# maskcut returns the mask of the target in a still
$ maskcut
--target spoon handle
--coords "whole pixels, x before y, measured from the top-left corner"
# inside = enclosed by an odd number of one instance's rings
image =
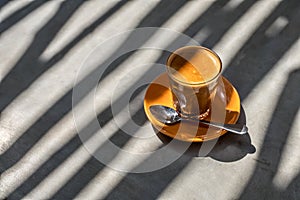
[[[248,131],[248,129],[246,125],[240,124],[226,124],[214,122],[208,122],[206,121],[193,118],[192,118],[193,120],[198,121],[203,124],[211,126],[225,130],[229,131],[233,133],[239,134],[243,135],[241,134],[246,134]],[[189,118],[187,119],[192,119],[190,118]]]

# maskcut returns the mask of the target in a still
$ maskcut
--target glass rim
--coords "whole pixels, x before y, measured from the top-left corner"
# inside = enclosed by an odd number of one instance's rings
[[[182,47],[177,49],[168,56],[167,61],[167,68],[168,76],[174,80],[180,83],[188,85],[200,85],[207,84],[214,81],[215,80],[221,75],[222,69],[222,62],[220,58],[217,53],[210,49],[202,46],[184,46]],[[186,82],[178,79],[171,75],[169,68],[171,68],[170,65],[171,61],[170,61],[172,57],[177,56],[175,55],[179,56],[181,55],[175,53],[181,50],[186,49],[189,48],[193,48],[202,49],[209,52],[210,53],[216,57],[219,63],[219,70],[217,74],[213,77],[207,81],[196,82],[190,83],[192,82]]]

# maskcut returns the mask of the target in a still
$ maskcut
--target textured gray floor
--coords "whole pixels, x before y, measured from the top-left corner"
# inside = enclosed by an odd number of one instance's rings
[[[0,5],[0,80],[0,107],[1,111],[0,126],[0,199],[160,199],[300,199],[300,111],[300,94],[299,90],[300,80],[300,4],[299,0],[283,1],[270,0],[254,1],[223,0],[217,1],[121,1],[51,1],[1,0]],[[231,81],[238,91],[242,102],[243,110],[240,121],[248,124],[249,134],[242,136],[228,134],[220,138],[213,150],[205,157],[200,157],[196,154],[199,144],[193,144],[189,150],[173,163],[161,169],[145,173],[128,173],[115,170],[97,160],[83,145],[77,133],[77,129],[87,130],[90,138],[99,153],[108,143],[99,137],[99,130],[91,128],[94,122],[99,123],[109,136],[111,141],[122,149],[138,152],[152,151],[169,143],[168,138],[155,134],[143,111],[142,104],[145,86],[134,89],[134,86],[147,79],[151,80],[164,70],[151,67],[133,67],[145,63],[165,63],[167,53],[153,50],[129,53],[118,58],[105,70],[95,94],[97,119],[93,119],[92,112],[88,108],[93,94],[87,93],[83,95],[84,99],[72,103],[72,90],[76,76],[81,81],[78,85],[82,85],[93,77],[95,70],[101,70],[105,60],[113,57],[135,37],[131,36],[125,41],[115,41],[107,48],[89,60],[93,67],[78,75],[82,63],[93,49],[113,35],[139,27],[163,27],[183,33],[197,40],[200,44],[215,50],[220,56],[224,63],[223,75]],[[128,118],[122,116],[122,100],[127,92],[134,90],[129,107],[132,112],[132,120],[140,126],[131,126]],[[123,155],[118,152],[107,152],[110,164],[117,163]],[[152,139],[140,141],[125,133],[140,135],[153,135]],[[114,122],[112,108],[116,107],[119,120],[124,124],[118,125]],[[127,161],[132,168],[143,165],[143,161]],[[166,47],[172,45],[172,40],[168,38],[159,40]],[[72,110],[74,106],[81,115],[74,121]],[[124,91],[111,102],[111,97],[115,90]],[[149,32],[149,39],[156,32]],[[121,84],[125,79],[129,82]]]

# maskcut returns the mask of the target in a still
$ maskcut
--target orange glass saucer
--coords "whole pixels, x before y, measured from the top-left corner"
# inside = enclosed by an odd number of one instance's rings
[[[174,108],[172,97],[172,94],[169,88],[169,82],[168,78],[167,73],[163,73],[154,80],[148,87],[145,95],[144,102],[144,109],[147,116],[152,125],[163,134],[164,134],[170,137],[184,141],[193,142],[201,142],[209,140],[215,139],[226,133],[227,131],[211,127],[194,122],[188,121],[182,121],[178,123],[170,125],[166,125],[158,121],[151,113],[149,109],[151,105],[162,105]],[[205,120],[208,121],[225,123],[232,124],[236,123],[239,117],[240,113],[240,99],[238,93],[231,83],[227,79],[222,76],[223,85],[224,85],[223,89],[218,88],[214,102],[214,106],[209,115]]]

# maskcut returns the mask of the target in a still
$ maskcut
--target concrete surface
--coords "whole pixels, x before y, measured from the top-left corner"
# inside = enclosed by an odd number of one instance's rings
[[[75,0],[71,1],[33,1],[19,0],[13,1],[1,0],[0,5],[1,34],[0,43],[0,105],[1,109],[0,130],[0,199],[176,199],[300,199],[300,94],[299,90],[300,80],[300,2],[296,0],[287,1],[267,0],[256,1],[252,0],[188,1],[92,1]],[[161,169],[145,173],[129,173],[117,171],[102,163],[92,156],[83,145],[76,130],[86,129],[99,138],[99,130],[88,129],[93,122],[92,111],[87,109],[91,98],[97,98],[95,106],[99,123],[117,146],[128,151],[143,152],[152,151],[167,144],[164,136],[155,134],[144,113],[142,106],[144,87],[134,92],[130,106],[133,121],[144,128],[135,128],[130,125],[125,111],[120,108],[117,113],[122,125],[118,126],[113,119],[111,108],[124,98],[124,94],[132,88],[144,77],[152,79],[164,70],[150,67],[146,70],[141,67],[133,68],[141,63],[165,63],[167,54],[161,51],[149,50],[124,55],[111,64],[99,81],[99,86],[94,96],[90,93],[85,94],[81,102],[73,102],[76,110],[81,113],[80,118],[75,127],[72,110],[72,90],[77,74],[83,61],[96,46],[113,35],[138,27],[164,27],[181,32],[197,40],[200,44],[213,49],[219,54],[224,63],[223,75],[228,78],[239,91],[244,111],[240,120],[246,121],[250,133],[241,137],[229,134],[221,138],[213,150],[205,157],[200,157],[192,152],[201,145],[195,144],[175,162]],[[116,41],[111,47],[106,49],[97,57],[89,61],[93,67],[78,75],[78,80],[85,82],[93,75],[93,70],[101,68],[103,62],[118,51],[127,41]],[[111,164],[123,159],[118,152],[107,152]],[[130,134],[153,136],[148,140],[137,140],[122,129],[128,127]],[[107,142],[102,138],[91,141],[99,152]],[[113,88],[124,92],[116,97],[116,101],[111,102]],[[129,166],[135,167],[144,163],[127,160]],[[172,40],[158,40],[166,47],[172,44]],[[126,84],[120,84],[124,79],[124,74],[128,75]]]

